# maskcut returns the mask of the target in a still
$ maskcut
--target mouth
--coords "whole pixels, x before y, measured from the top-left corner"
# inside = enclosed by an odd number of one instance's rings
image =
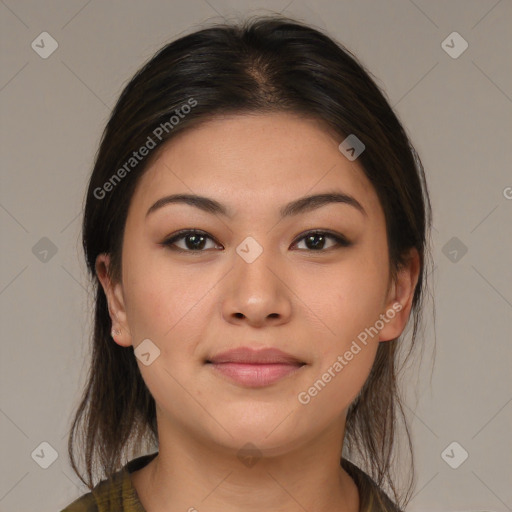
[[[243,347],[218,354],[205,361],[205,364],[211,366],[218,375],[221,375],[229,380],[245,387],[251,387],[255,388],[268,386],[282,379],[295,373],[307,364],[294,356],[273,348],[256,350],[248,347]]]

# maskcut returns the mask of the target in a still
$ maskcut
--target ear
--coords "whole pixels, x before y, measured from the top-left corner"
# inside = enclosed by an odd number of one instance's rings
[[[112,336],[114,341],[121,346],[126,347],[132,345],[132,341],[130,331],[128,326],[123,293],[122,284],[112,282],[109,272],[110,260],[110,255],[106,253],[102,253],[97,256],[95,266],[96,273],[105,293],[107,300],[109,313],[112,323],[112,328],[121,332]]]
[[[420,260],[418,252],[416,248],[412,248],[407,255],[405,264],[400,269],[397,276],[392,282],[389,288],[385,308],[381,317],[385,322],[384,328],[379,332],[379,341],[388,341],[396,338],[401,335],[407,323],[411,311],[414,294],[418,280],[420,268]]]

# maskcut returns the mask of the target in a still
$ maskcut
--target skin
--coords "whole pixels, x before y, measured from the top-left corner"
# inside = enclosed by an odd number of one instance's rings
[[[137,360],[141,374],[157,405],[159,455],[147,466],[131,475],[142,505],[149,511],[179,510],[218,511],[358,511],[360,498],[355,483],[340,465],[347,409],[368,377],[379,344],[400,336],[408,319],[420,265],[416,250],[411,250],[409,264],[391,281],[384,214],[376,193],[356,161],[351,162],[337,149],[341,140],[317,121],[283,112],[219,117],[175,136],[141,178],[129,208],[122,251],[122,282],[112,282],[108,275],[109,255],[99,255],[95,269],[106,294],[113,326],[121,330],[114,342],[135,348],[148,337],[162,352],[149,367]],[[238,346],[277,347],[307,363],[300,370],[265,388],[246,388],[219,376],[205,360],[215,354]],[[298,402],[298,394],[309,389],[366,328],[371,326],[397,302],[403,307],[358,353],[306,406]],[[279,208],[303,196],[334,191],[351,195],[363,206],[365,213],[346,203],[331,203],[304,213],[280,219]],[[146,216],[147,209],[160,198],[173,193],[197,194],[215,199],[231,210],[232,218],[211,214],[187,204],[170,204]],[[196,228],[209,234],[204,247],[194,253],[190,238],[176,241],[174,245],[190,252],[179,253],[161,244],[178,230]],[[302,237],[312,229],[329,230],[345,236],[353,245],[339,248],[331,237],[315,247]],[[264,250],[256,260],[248,264],[235,250],[250,235]],[[259,459],[249,468],[236,455],[248,441],[259,449]]]

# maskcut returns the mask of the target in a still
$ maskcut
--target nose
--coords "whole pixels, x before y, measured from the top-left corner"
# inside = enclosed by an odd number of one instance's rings
[[[234,267],[228,275],[225,284],[222,312],[224,319],[229,323],[247,324],[254,327],[262,327],[266,325],[279,325],[289,321],[292,313],[292,299],[293,295],[283,266],[277,263],[277,258],[268,251],[264,250],[254,261],[248,262],[236,253]]]

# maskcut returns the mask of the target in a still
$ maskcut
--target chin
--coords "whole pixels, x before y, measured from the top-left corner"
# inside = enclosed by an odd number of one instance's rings
[[[276,412],[266,414],[240,415],[234,418],[229,418],[225,415],[223,419],[216,417],[226,430],[215,427],[214,442],[236,452],[250,444],[266,456],[278,456],[288,452],[293,446],[297,446],[306,435],[297,430],[297,423],[282,412],[287,409],[281,408]]]

